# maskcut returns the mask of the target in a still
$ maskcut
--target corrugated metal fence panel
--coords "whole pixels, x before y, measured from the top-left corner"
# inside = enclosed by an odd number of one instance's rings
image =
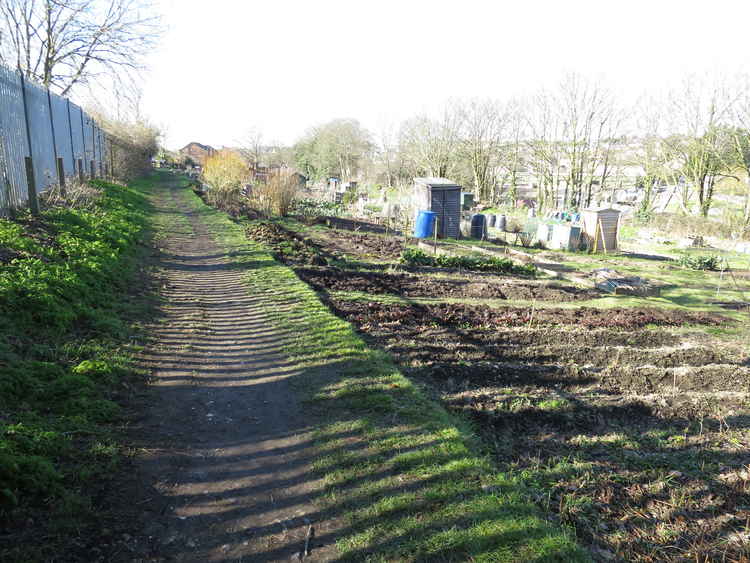
[[[78,172],[77,163],[79,159],[84,160],[85,158],[83,143],[83,134],[81,114],[81,109],[76,105],[72,103],[69,103],[70,122],[73,141],[74,157],[76,161],[76,167],[73,169]]]
[[[108,154],[108,149],[104,132],[100,128],[99,132],[100,154],[100,159],[102,163],[104,169],[108,169],[108,161],[109,163]]]
[[[28,147],[25,124],[23,100],[20,80],[18,74],[0,65],[0,141],[5,162],[3,173],[5,178],[0,173],[0,206],[7,208],[23,205],[27,198],[27,187],[24,158],[28,155]]]
[[[54,135],[58,158],[62,158],[64,171],[66,176],[71,176],[74,172],[74,161],[72,143],[69,127],[67,100],[56,95],[52,94],[50,98],[54,128]]]
[[[83,113],[83,127],[85,148],[86,156],[84,165],[84,169],[90,174],[91,174],[90,163],[94,158],[94,141],[92,125],[92,120],[87,114]]]
[[[100,175],[106,162],[106,137],[94,120],[76,105],[38,85],[21,79],[18,73],[0,65],[0,211],[25,205],[28,199],[28,186],[25,167],[25,157],[32,156],[37,192],[42,192],[58,181],[57,157],[62,158],[66,175],[73,176],[78,172],[77,163],[80,158],[86,177],[92,173]]]
[[[25,80],[26,96],[31,142],[32,154],[37,192],[41,193],[57,182],[56,164],[55,160],[54,145],[47,93],[47,90]]]
[[[97,169],[97,175],[102,176],[102,170],[101,166],[102,162],[102,158],[101,137],[100,139],[101,131],[98,126],[95,126],[94,137],[95,149],[95,156]]]

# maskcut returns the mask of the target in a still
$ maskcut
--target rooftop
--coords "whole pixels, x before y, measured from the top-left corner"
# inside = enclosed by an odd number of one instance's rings
[[[413,182],[417,183],[424,184],[431,187],[460,187],[459,185],[452,181],[445,178],[427,177],[415,177]]]

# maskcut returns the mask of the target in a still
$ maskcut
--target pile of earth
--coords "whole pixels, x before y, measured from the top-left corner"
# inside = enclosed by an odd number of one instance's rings
[[[361,325],[373,323],[380,324],[396,323],[405,324],[421,324],[425,318],[444,326],[499,328],[512,326],[551,325],[575,325],[585,329],[604,328],[634,329],[648,326],[717,325],[730,322],[727,318],[714,314],[686,311],[675,309],[645,308],[617,308],[603,309],[588,307],[566,309],[558,308],[494,307],[460,304],[390,304],[373,302],[337,301],[334,306],[336,313]]]
[[[456,297],[487,298],[521,300],[539,300],[565,302],[594,299],[601,296],[598,291],[571,286],[538,284],[526,282],[501,281],[498,279],[482,278],[478,281],[462,278],[453,279],[395,273],[352,271],[333,269],[298,268],[296,272],[300,278],[318,290],[356,291],[374,294],[395,294],[407,297]]]

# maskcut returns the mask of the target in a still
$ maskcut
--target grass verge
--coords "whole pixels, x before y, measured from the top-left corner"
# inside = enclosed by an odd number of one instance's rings
[[[51,207],[36,218],[22,213],[14,220],[0,220],[0,446],[0,521],[6,530],[0,540],[0,560],[29,561],[58,559],[83,536],[86,526],[96,523],[95,505],[120,459],[120,446],[113,423],[120,421],[120,405],[127,390],[122,379],[135,373],[129,344],[134,328],[132,324],[146,311],[145,300],[131,299],[141,248],[146,237],[149,207],[143,193],[149,182],[145,179],[128,187],[96,181],[91,185],[101,193],[83,208]]]
[[[244,229],[221,212],[208,207],[186,189],[181,194],[237,263],[247,268],[247,281],[253,294],[264,294],[268,315],[280,326],[294,329],[286,344],[287,355],[308,368],[295,384],[311,409],[320,417],[318,436],[319,456],[314,468],[323,475],[327,487],[322,501],[327,515],[343,522],[337,542],[343,561],[588,561],[588,557],[567,531],[547,521],[519,480],[497,472],[481,452],[476,434],[466,421],[447,412],[401,374],[387,354],[368,347],[350,324],[333,315],[306,284],[300,281],[291,269],[272,259],[267,249],[244,238]]]

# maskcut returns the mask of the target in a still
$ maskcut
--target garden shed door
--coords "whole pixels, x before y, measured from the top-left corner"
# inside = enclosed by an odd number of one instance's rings
[[[438,236],[442,238],[459,238],[460,234],[460,198],[461,188],[441,189],[432,188],[431,193],[431,210],[437,214],[438,226]]]

